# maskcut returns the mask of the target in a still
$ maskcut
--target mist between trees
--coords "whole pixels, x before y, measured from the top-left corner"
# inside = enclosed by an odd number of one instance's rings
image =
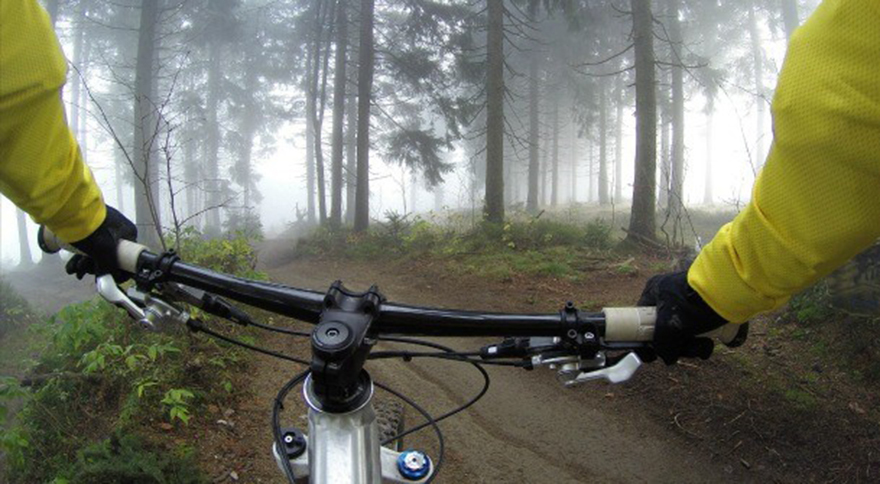
[[[512,211],[540,212],[577,204],[611,205],[631,213],[628,236],[638,241],[655,240],[658,217],[675,240],[683,240],[684,205],[729,206],[742,204],[770,143],[769,104],[787,38],[816,5],[817,0],[753,0],[730,2],[679,0],[490,0],[486,1],[372,0],[52,0],[45,3],[71,66],[64,94],[68,107],[68,121],[109,202],[137,221],[144,242],[158,248],[164,239],[192,226],[209,237],[237,231],[260,233],[266,223],[274,230],[320,224],[363,231],[390,209],[401,215],[419,210],[466,210],[497,223]],[[12,254],[8,243],[1,258],[31,262],[28,222],[6,204],[3,234],[19,233],[19,254]]]

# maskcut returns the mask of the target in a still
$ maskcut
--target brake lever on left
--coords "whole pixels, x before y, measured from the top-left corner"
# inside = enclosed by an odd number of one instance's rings
[[[106,274],[96,278],[96,288],[98,293],[107,301],[126,310],[139,324],[148,329],[154,330],[155,326],[147,317],[143,309],[136,305],[117,285],[112,275]]]

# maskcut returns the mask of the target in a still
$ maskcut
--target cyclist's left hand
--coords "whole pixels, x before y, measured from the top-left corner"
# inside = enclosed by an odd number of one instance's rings
[[[667,365],[672,365],[681,357],[698,357],[706,360],[711,356],[714,346],[713,339],[698,336],[725,325],[727,321],[715,312],[687,282],[687,271],[654,276],[648,281],[638,302],[638,306],[657,306],[657,319],[654,332],[653,346],[656,353]]]
[[[66,269],[68,274],[75,274],[78,279],[82,279],[86,274],[94,274],[98,276],[106,274],[112,274],[115,280],[121,283],[128,279],[127,275],[119,269],[117,255],[117,247],[119,240],[124,239],[136,242],[137,236],[137,228],[130,220],[113,207],[107,206],[107,213],[104,221],[95,231],[84,239],[71,244],[85,255],[76,254],[67,262]]]

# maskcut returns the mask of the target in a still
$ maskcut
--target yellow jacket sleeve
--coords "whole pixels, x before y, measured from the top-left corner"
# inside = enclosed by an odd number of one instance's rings
[[[773,101],[774,141],[764,167],[755,184],[750,204],[703,249],[688,274],[688,281],[717,313],[733,322],[743,322],[758,313],[781,307],[791,296],[837,268],[880,237],[880,3],[875,0],[826,0],[792,38]]]
[[[65,81],[66,62],[46,13],[34,0],[0,0],[0,192],[28,213],[38,223],[45,224],[62,239],[75,243],[91,234],[103,221],[106,211],[100,192],[66,123],[60,91]]]

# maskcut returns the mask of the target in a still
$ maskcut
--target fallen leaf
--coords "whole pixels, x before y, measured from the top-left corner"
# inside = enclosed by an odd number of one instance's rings
[[[856,402],[851,402],[848,406],[850,410],[851,410],[858,414],[863,415],[867,412]]]

